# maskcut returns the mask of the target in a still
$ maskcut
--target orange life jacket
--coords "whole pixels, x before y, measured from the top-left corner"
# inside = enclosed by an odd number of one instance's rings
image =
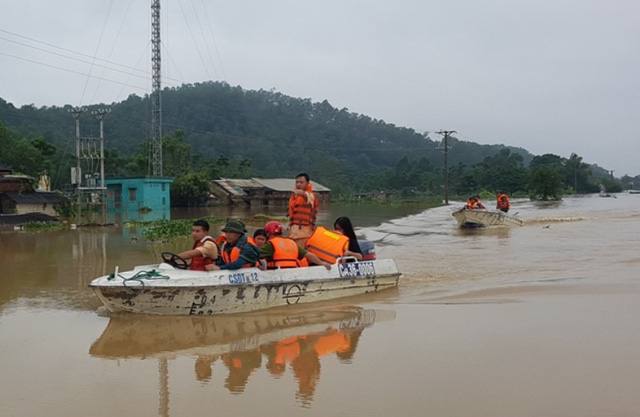
[[[301,266],[298,260],[299,252],[299,248],[295,241],[289,238],[278,237],[274,237],[269,240],[272,244],[274,249],[274,253],[270,260],[267,260],[267,269],[286,268],[293,268]]]
[[[251,244],[255,246],[257,246],[255,241],[253,237],[247,237],[247,241]]]
[[[318,339],[314,345],[314,348],[319,356],[323,356],[328,354],[340,352],[344,352],[348,351],[350,347],[350,343],[348,339],[345,334],[340,332],[335,329],[331,329],[327,334],[322,336]]]
[[[221,247],[226,240],[226,235],[227,234],[223,233],[217,238],[216,243],[219,246],[217,247]]]
[[[337,258],[343,256],[348,247],[349,238],[339,233],[328,230],[323,227],[318,227],[314,232],[312,236],[307,240],[306,249],[310,252],[318,256],[321,260],[333,264],[336,262]]]
[[[277,343],[275,347],[275,355],[274,360],[276,364],[285,365],[291,362],[300,356],[301,349],[298,337],[293,337],[291,338],[285,339]]]
[[[477,201],[474,201],[470,199],[468,199],[466,204],[466,208],[472,210],[477,208]]]
[[[205,266],[213,263],[215,260],[205,256],[201,254],[192,258],[189,269],[199,271],[204,271],[206,270]],[[195,242],[192,249],[194,250],[199,247],[202,247],[206,241],[212,241],[215,245],[215,241],[211,236],[206,236],[200,240]]]
[[[498,195],[497,200],[497,208],[500,209],[509,209],[510,207],[510,203],[509,198],[505,193]]]
[[[230,251],[224,250],[228,242],[225,241],[220,251],[220,253],[225,264],[228,264],[234,262],[239,259],[241,252],[242,247],[234,246]],[[251,263],[247,263],[241,268],[249,268],[255,266],[250,264]],[[252,243],[247,242],[248,245]]]
[[[293,225],[313,226],[315,224],[318,207],[318,201],[317,196],[315,196],[313,204],[308,204],[307,195],[299,196],[292,194],[289,201],[289,223]],[[307,192],[313,193],[312,186],[309,182],[305,190]]]

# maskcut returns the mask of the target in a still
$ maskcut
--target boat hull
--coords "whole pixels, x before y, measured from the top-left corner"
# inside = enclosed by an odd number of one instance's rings
[[[476,210],[468,210],[464,208],[451,213],[452,215],[457,221],[460,227],[465,228],[478,228],[490,226],[519,227],[524,224],[523,220],[506,214],[500,211]]]
[[[261,271],[255,268],[250,268],[239,271],[217,271],[205,272],[176,270],[167,265],[139,267],[127,273],[116,274],[117,278],[102,277],[93,281],[90,286],[109,311],[164,315],[210,315],[245,312],[295,304],[299,304],[369,293],[397,286],[400,275],[392,259],[334,265],[329,272],[323,267],[315,267]],[[154,271],[166,278],[135,278],[136,273]]]

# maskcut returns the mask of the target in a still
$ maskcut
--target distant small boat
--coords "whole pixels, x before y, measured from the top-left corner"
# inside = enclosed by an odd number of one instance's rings
[[[640,190],[628,190],[628,193],[631,194],[640,194]]]
[[[480,228],[490,226],[518,227],[523,225],[524,221],[516,217],[508,215],[501,211],[479,210],[469,210],[463,207],[463,208],[453,212],[452,215],[458,222],[458,223],[461,228]]]

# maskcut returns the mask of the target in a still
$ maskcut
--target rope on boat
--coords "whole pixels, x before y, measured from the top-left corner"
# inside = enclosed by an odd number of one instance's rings
[[[170,279],[170,277],[159,273],[159,272],[154,269],[150,271],[140,271],[131,277],[126,278],[120,274],[117,275],[123,280],[123,286],[129,288],[134,289],[126,285],[128,281],[138,281],[144,289],[145,285],[144,280]],[[115,276],[113,273],[108,276],[107,280],[111,280],[115,278]]]

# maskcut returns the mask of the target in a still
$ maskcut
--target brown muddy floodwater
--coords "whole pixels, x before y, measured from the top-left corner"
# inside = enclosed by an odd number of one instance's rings
[[[371,295],[243,315],[171,318],[105,314],[86,284],[99,275],[157,260],[161,250],[179,250],[188,240],[169,246],[149,245],[139,240],[139,230],[117,228],[38,233],[0,230],[0,417],[135,416],[416,416],[563,416],[640,416],[640,195],[619,194],[616,198],[570,197],[559,203],[516,202],[512,210],[525,220],[525,226],[511,230],[458,230],[451,214],[456,205],[428,210],[337,206],[322,214],[325,222],[346,213],[361,227],[358,235],[375,241],[379,257],[394,257],[404,275],[398,289]]]

